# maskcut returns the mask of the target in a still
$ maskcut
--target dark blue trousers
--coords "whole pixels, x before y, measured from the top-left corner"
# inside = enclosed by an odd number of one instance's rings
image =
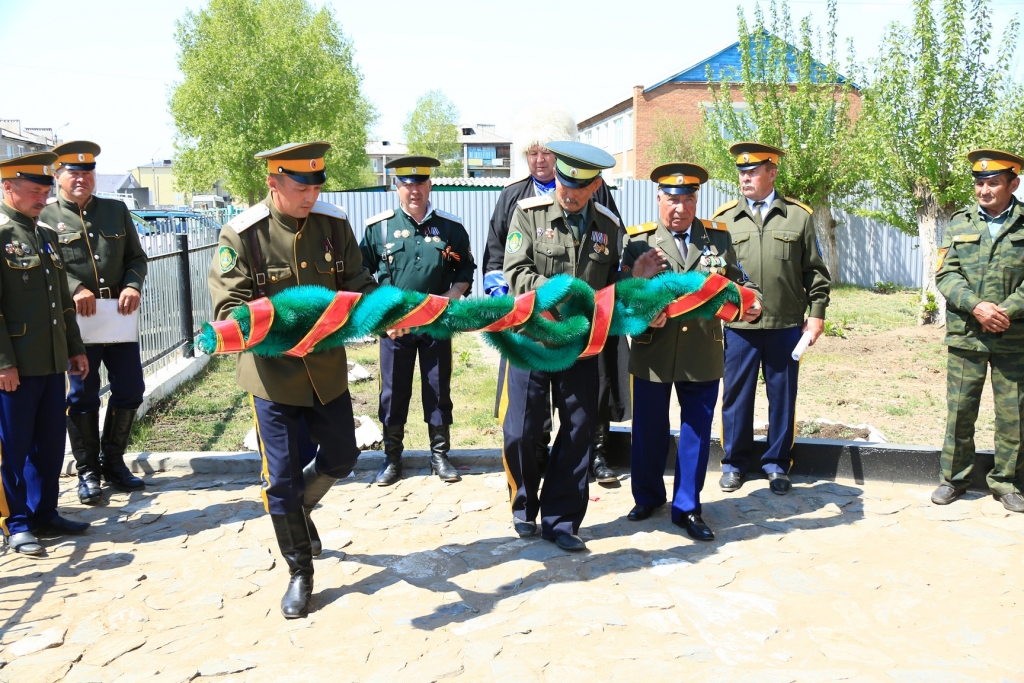
[[[252,397],[255,420],[263,463],[261,478],[263,483],[262,494],[267,511],[272,514],[284,514],[301,509],[304,487],[302,468],[315,457],[317,471],[332,477],[345,478],[352,470],[360,453],[355,438],[354,421],[350,393],[346,392],[326,405],[316,400],[313,407],[294,406]]]
[[[509,365],[506,375],[503,423],[504,440],[503,459],[510,488],[513,517],[533,522],[540,511],[542,536],[548,539],[564,534],[577,534],[588,506],[588,469],[598,408],[598,378],[596,358],[586,358],[563,372],[551,373],[523,370]],[[538,496],[541,474],[537,467],[535,446],[550,414],[551,395],[553,391],[553,400],[560,419],[559,430],[551,450],[542,490]]]
[[[0,391],[0,475],[3,484],[0,505],[0,523],[6,536],[29,531],[52,520],[57,514],[60,472],[63,463],[66,431],[64,407],[65,397],[65,375],[61,373],[39,376],[21,376],[18,388],[12,392]]]
[[[725,361],[723,403],[723,448],[726,454],[722,461],[722,472],[746,472],[753,456],[753,429],[755,398],[759,373],[763,370],[769,407],[769,426],[766,450],[760,459],[760,468],[766,473],[788,473],[792,464],[790,455],[795,437],[795,412],[798,382],[799,362],[792,359],[791,354],[802,334],[800,328],[740,330],[725,328]]]
[[[633,411],[631,457],[631,484],[634,501],[640,505],[657,506],[666,502],[664,479],[666,456],[670,442],[669,408],[673,385],[680,404],[681,423],[676,461],[671,515],[674,522],[681,522],[684,515],[692,512],[701,513],[700,492],[703,487],[709,459],[711,430],[714,410],[718,395],[718,381],[662,383],[652,382],[633,376]]]
[[[453,406],[450,395],[452,368],[452,340],[439,340],[420,334],[407,334],[392,340],[388,336],[380,339],[380,396],[378,417],[384,426],[394,426],[403,425],[407,422],[417,355],[419,359],[424,422],[434,426],[445,426],[453,423]]]
[[[137,342],[114,344],[93,344],[85,346],[89,364],[90,371],[84,380],[79,376],[69,375],[69,390],[67,396],[67,405],[68,413],[77,415],[98,412],[100,408],[100,363],[106,366],[111,390],[109,402],[110,407],[121,409],[136,409],[141,405],[145,389],[139,346]]]

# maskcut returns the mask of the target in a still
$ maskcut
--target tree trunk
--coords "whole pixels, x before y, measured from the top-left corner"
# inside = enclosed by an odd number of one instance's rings
[[[920,248],[923,265],[923,281],[920,301],[921,305],[919,325],[933,324],[940,327],[945,325],[946,300],[937,289],[936,278],[937,249],[953,212],[952,208],[940,205],[932,192],[920,183],[915,190],[915,195],[921,202],[917,213]]]
[[[840,265],[836,239],[836,228],[837,224],[832,215],[830,202],[827,198],[813,206],[813,219],[816,233],[820,247],[822,257],[827,267],[832,282],[839,282]]]
[[[251,189],[248,193],[248,202],[250,207],[254,205],[256,203],[255,198],[255,194]]]

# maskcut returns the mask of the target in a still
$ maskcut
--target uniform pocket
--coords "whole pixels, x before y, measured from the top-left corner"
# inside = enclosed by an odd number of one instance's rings
[[[773,230],[772,235],[774,239],[774,255],[776,259],[785,260],[791,260],[793,253],[793,243],[799,240],[799,233],[790,231],[777,231]]]
[[[286,266],[267,266],[267,276],[271,283],[276,283],[289,279],[293,276],[293,272],[290,266],[284,265]]]
[[[653,333],[645,333],[632,337],[633,342],[639,344],[650,344],[653,338]]]
[[[126,233],[123,226],[105,225],[98,230],[105,238],[118,239],[124,237]]]
[[[14,338],[24,336],[27,331],[27,324],[23,323],[7,323],[6,326],[8,336]]]

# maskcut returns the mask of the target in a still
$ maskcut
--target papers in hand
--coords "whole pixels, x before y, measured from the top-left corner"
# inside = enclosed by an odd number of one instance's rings
[[[138,341],[139,315],[139,308],[129,315],[123,315],[118,312],[118,301],[114,299],[96,299],[96,313],[91,316],[76,315],[83,342],[87,344],[106,344],[130,342]]]
[[[809,331],[805,331],[800,338],[797,344],[792,351],[792,360],[799,361],[811,342],[811,334]]]

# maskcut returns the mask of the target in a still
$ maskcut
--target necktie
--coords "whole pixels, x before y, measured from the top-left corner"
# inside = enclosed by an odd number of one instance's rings
[[[674,233],[675,242],[676,242],[678,250],[683,260],[685,261],[687,254],[687,241],[688,231],[681,233]]]
[[[574,241],[577,245],[580,243],[581,235],[581,229],[583,221],[583,216],[579,213],[570,213],[567,217],[570,228],[574,237]]]
[[[753,207],[754,219],[759,226],[763,226],[763,221],[762,210],[766,203],[766,202],[762,200],[758,200],[753,203]]]

